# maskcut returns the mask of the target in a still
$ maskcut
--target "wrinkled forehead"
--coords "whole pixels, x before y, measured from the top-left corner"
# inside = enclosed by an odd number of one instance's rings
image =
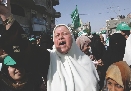
[[[70,32],[71,34],[71,30],[67,25],[63,24],[60,24],[58,25],[54,28],[53,33],[57,33],[57,31]]]
[[[73,39],[72,29],[71,31],[70,27],[66,26],[68,25],[62,24],[60,24],[56,26],[53,31],[53,42],[54,40],[54,34],[56,33],[57,29],[64,26],[66,28],[64,29],[61,28],[60,30],[63,30],[64,32],[64,30],[69,32],[71,35]]]

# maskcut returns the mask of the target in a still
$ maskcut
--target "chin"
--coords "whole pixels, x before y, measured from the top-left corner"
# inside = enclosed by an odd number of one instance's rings
[[[19,80],[23,77],[19,76],[14,78],[16,79],[14,80]]]
[[[67,51],[61,51],[62,54],[67,54]]]
[[[62,52],[61,53],[65,54],[68,53],[69,50],[68,49],[64,49],[60,51]]]

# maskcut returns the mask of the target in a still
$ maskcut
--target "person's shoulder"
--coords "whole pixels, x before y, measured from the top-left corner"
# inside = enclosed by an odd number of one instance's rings
[[[109,38],[112,39],[121,39],[119,38],[124,39],[125,39],[123,35],[120,33],[116,33],[114,34]]]
[[[41,58],[49,58],[50,56],[50,52],[46,50],[48,49],[44,49],[42,48],[37,46],[33,46],[31,49],[31,55],[32,53],[35,54],[37,56],[39,56]]]
[[[36,46],[37,51],[41,52],[45,54],[49,54],[49,51],[46,49]]]
[[[15,31],[19,30],[20,33],[25,33],[22,27],[19,23],[18,21],[17,23],[16,19],[10,28],[9,31]]]
[[[122,36],[122,34],[120,33],[115,33],[110,37],[118,36]]]

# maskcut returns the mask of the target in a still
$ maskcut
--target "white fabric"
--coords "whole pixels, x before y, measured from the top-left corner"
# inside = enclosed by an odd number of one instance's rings
[[[92,61],[94,65],[97,65],[98,63],[98,61],[94,61],[96,60]]]
[[[131,65],[131,36],[130,34],[126,41],[125,53],[124,56],[123,61],[126,61],[129,66]]]
[[[106,40],[106,45],[109,46],[109,40],[110,39]]]
[[[2,64],[2,63],[0,63],[0,70],[1,72]]]
[[[48,73],[47,90],[48,91],[98,91],[98,82],[99,78],[96,70],[94,65],[88,56],[86,55],[82,52],[81,51],[76,44],[75,39],[74,41],[74,37],[73,40],[72,46],[70,50],[67,54],[64,55],[58,52],[55,48],[55,46],[53,46],[53,50],[49,50],[50,54],[50,64]],[[69,29],[67,26],[66,27]],[[73,35],[71,36],[73,37]]]
[[[117,31],[114,33],[121,33],[121,31]]]
[[[106,41],[107,37],[106,38],[107,35],[106,34],[102,34],[103,38],[104,36],[104,41]]]
[[[9,54],[4,54],[0,56],[0,60],[2,60]],[[2,63],[0,63],[0,72],[2,68]]]

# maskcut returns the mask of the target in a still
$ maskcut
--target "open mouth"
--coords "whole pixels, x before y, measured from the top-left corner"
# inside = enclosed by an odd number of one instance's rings
[[[67,43],[64,41],[62,41],[58,44],[61,45],[65,45]]]

